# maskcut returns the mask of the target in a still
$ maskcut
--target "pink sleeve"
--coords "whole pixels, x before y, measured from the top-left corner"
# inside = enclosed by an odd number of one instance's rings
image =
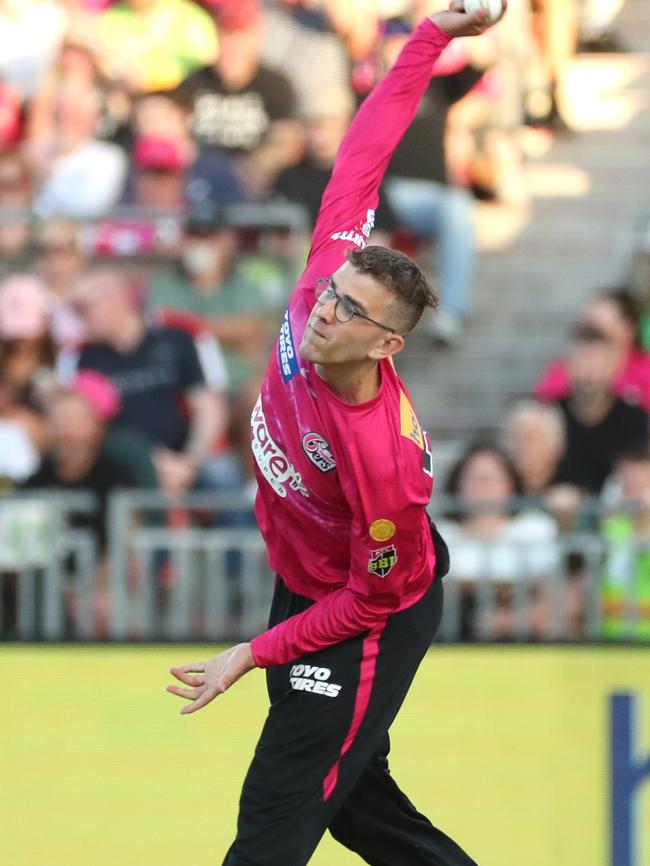
[[[431,78],[434,64],[451,38],[426,18],[415,31],[402,51],[395,65],[361,105],[340,147],[332,176],[324,193],[314,232],[306,271],[298,285],[311,285],[320,277],[327,277],[342,264],[345,248],[365,246],[374,222],[374,211],[378,202],[378,191],[393,153],[411,122]]]

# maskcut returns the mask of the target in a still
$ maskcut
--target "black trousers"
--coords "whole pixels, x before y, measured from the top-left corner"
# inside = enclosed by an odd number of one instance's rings
[[[374,866],[477,866],[459,846],[421,815],[397,786],[388,769],[388,731],[406,695],[418,667],[431,642],[441,618],[443,597],[442,580],[436,579],[422,599],[409,608],[392,615],[382,626],[288,664],[267,669],[267,683],[271,705],[241,796],[237,835],[223,866],[305,866],[327,828],[337,840]],[[278,578],[269,622],[273,625],[309,607],[311,600],[292,594]]]

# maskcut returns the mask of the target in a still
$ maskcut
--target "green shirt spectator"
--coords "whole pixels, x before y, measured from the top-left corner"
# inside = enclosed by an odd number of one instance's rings
[[[601,584],[602,632],[605,637],[615,639],[624,638],[650,640],[650,537],[645,545],[637,532],[632,517],[625,515],[618,515],[605,520],[603,527],[603,536],[608,542],[608,550],[604,565]]]
[[[99,24],[99,35],[105,53],[116,77],[126,78],[135,89],[147,92],[174,88],[193,71],[214,61],[218,53],[218,43],[216,27],[210,15],[190,0],[123,0],[101,14]]]
[[[267,304],[258,285],[245,274],[243,267],[234,266],[221,284],[206,290],[197,288],[182,270],[158,277],[150,287],[149,300],[153,307],[187,310],[201,317],[216,335],[222,347],[228,375],[229,391],[238,392],[254,373],[255,365],[245,352],[238,350],[237,345],[230,343],[221,331],[227,331],[234,318],[239,324],[249,322],[256,326]]]

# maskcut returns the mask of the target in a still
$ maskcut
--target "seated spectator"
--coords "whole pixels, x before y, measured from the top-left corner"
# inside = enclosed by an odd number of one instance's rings
[[[188,111],[170,94],[151,94],[138,99],[134,108],[132,123],[135,140],[132,157],[137,168],[148,168],[153,171],[175,171],[180,173],[183,181],[182,194],[177,195],[177,203],[195,202],[208,198],[222,205],[240,202],[244,197],[241,182],[237,175],[233,160],[228,154],[198,145],[190,136]],[[130,201],[132,191],[129,183],[125,197],[126,201]]]
[[[26,488],[41,489],[53,488],[66,491],[87,490],[96,495],[98,508],[90,513],[76,512],[72,514],[71,526],[88,529],[93,533],[100,558],[95,578],[94,593],[96,625],[93,633],[101,637],[107,635],[108,591],[106,554],[108,530],[108,495],[119,488],[152,488],[156,486],[156,475],[152,465],[149,442],[133,433],[107,431],[107,425],[119,410],[119,396],[107,378],[95,373],[81,372],[68,389],[61,389],[49,399],[47,409],[48,435],[47,446],[40,468],[23,483]],[[71,594],[67,599],[67,610],[73,621],[76,613],[76,598]]]
[[[280,0],[274,6],[266,9],[266,34],[262,56],[264,64],[279,70],[287,76],[296,94],[299,117],[304,116],[313,104],[318,102],[323,91],[332,89],[349,91],[349,62],[342,41],[332,30],[325,12],[321,9],[316,9],[310,0]]]
[[[60,3],[53,0],[1,0],[0,5],[0,78],[14,87],[25,99],[33,96],[42,77],[55,58],[63,37],[65,25],[65,15]]]
[[[185,310],[197,314],[208,324],[224,353],[229,383],[230,406],[232,415],[231,438],[246,471],[251,467],[248,427],[250,415],[259,391],[260,379],[266,360],[269,338],[269,317],[264,313],[268,307],[257,283],[247,275],[244,264],[236,259],[236,235],[225,222],[223,212],[207,200],[195,208],[185,224],[180,253],[180,269],[175,273],[152,279],[149,291],[149,300],[152,307]]]
[[[438,526],[450,549],[451,565],[447,580],[458,581],[461,594],[460,613],[461,639],[475,638],[486,635],[501,638],[513,638],[517,625],[514,601],[517,583],[525,582],[527,615],[523,630],[537,636],[544,635],[548,627],[548,601],[544,589],[544,580],[555,575],[559,567],[559,552],[556,544],[557,528],[552,518],[540,511],[532,509],[514,512],[509,500],[523,493],[521,478],[507,454],[488,444],[476,444],[469,448],[449,473],[445,493],[458,499],[451,507],[449,518]],[[480,586],[488,581],[491,603],[482,609],[477,605],[484,594]]]
[[[22,440],[21,453],[33,455],[29,459],[6,453],[3,474],[12,478],[18,478],[26,461],[28,466],[44,445],[45,424],[41,409],[42,399],[54,381],[53,367],[55,358],[55,347],[48,331],[48,299],[45,287],[36,277],[26,274],[14,274],[0,283],[0,412],[6,441],[8,436]],[[18,463],[13,463],[11,456],[17,456]]]
[[[176,308],[193,312],[207,322],[224,352],[230,388],[233,393],[239,393],[253,379],[257,388],[258,378],[265,361],[267,322],[264,312],[264,302],[256,285],[244,277],[236,257],[237,243],[236,235],[226,222],[224,212],[206,200],[195,207],[186,221],[180,251],[180,269],[175,273],[154,278],[149,289],[149,301],[153,308]]]
[[[179,495],[192,488],[199,478],[203,462],[210,454],[214,442],[225,423],[212,392],[207,388],[193,339],[187,332],[146,323],[139,300],[126,274],[117,270],[97,268],[89,271],[79,279],[75,294],[75,302],[85,322],[89,341],[77,358],[77,370],[94,370],[108,377],[120,394],[121,406],[112,426],[127,428],[149,438],[154,446],[153,457],[160,487],[168,495]]]
[[[615,512],[602,521],[601,531],[608,547],[603,567],[601,581],[602,621],[602,634],[608,638],[633,638],[650,641],[650,451],[645,447],[622,455],[617,466],[617,476],[620,483],[621,500]]]
[[[648,442],[648,420],[646,411],[638,405],[616,395],[615,380],[620,367],[620,350],[603,332],[589,325],[580,325],[576,331],[570,347],[567,368],[571,385],[569,394],[553,402],[564,415],[566,427],[566,448],[555,479],[556,483],[573,487],[581,494],[599,495],[621,452]]]
[[[54,112],[56,124],[51,140],[35,141],[30,153],[39,181],[34,208],[39,217],[62,216],[81,219],[99,217],[118,202],[126,174],[127,159],[123,151],[117,145],[98,140],[96,134],[99,119],[101,94],[93,85],[79,78],[64,84],[56,93]]]
[[[447,173],[445,149],[445,138],[448,113],[452,105],[464,97],[481,79],[483,72],[465,64],[462,69],[443,74],[434,74],[421,102],[417,115],[406,132],[391,161],[387,175],[386,189],[389,201],[401,223],[420,237],[436,239],[437,245],[437,268],[442,305],[434,317],[425,321],[433,338],[450,346],[459,339],[471,306],[471,293],[475,261],[472,197],[468,190],[452,182]],[[392,66],[408,37],[412,26],[406,21],[396,19],[386,23],[379,48],[380,58],[386,71]]]
[[[260,3],[226,0],[214,8],[220,36],[220,50],[214,65],[202,68],[185,79],[177,90],[178,97],[191,113],[191,131],[196,142],[203,147],[217,149],[237,158],[239,166],[238,175],[246,187],[246,198],[255,200],[265,196],[278,173],[296,158],[301,139],[301,129],[296,119],[295,96],[287,78],[282,74],[263,65],[260,59],[264,37],[264,20]]]
[[[555,406],[531,400],[522,400],[514,405],[508,413],[504,422],[502,433],[504,446],[521,479],[523,492],[526,496],[539,497],[547,493],[556,476],[558,465],[565,448],[565,428],[563,416]]]
[[[0,150],[0,276],[6,276],[15,271],[28,269],[31,208],[34,191],[34,182],[33,173],[29,161],[17,151],[7,150]]]
[[[298,163],[287,168],[279,176],[274,186],[274,192],[289,201],[301,204],[308,209],[311,225],[315,224],[323,193],[331,175],[339,147],[349,125],[353,111],[352,95],[345,89],[331,87],[322,90],[318,97],[306,110],[303,116],[305,123],[304,155]],[[400,224],[385,195],[380,195],[371,243],[390,245],[390,235]]]
[[[11,85],[5,82],[0,77],[0,150],[14,147],[22,135],[22,119],[21,115],[22,101],[20,93]]]
[[[68,220],[50,220],[42,223],[36,227],[34,248],[36,270],[49,293],[50,332],[58,347],[78,348],[85,341],[85,328],[82,320],[74,308],[73,299],[74,286],[86,265],[86,258],[82,249],[81,230],[78,224]]]
[[[172,89],[194,70],[213,61],[218,51],[217,35],[210,15],[190,0],[121,0],[100,15],[98,27],[103,52],[111,74],[126,81],[134,92]]]
[[[587,305],[581,317],[581,323],[592,326],[605,334],[617,353],[618,359],[614,387],[617,396],[635,401],[650,411],[650,355],[642,349],[640,330],[640,308],[628,288],[622,287],[603,291],[594,297]],[[572,387],[566,359],[556,359],[549,364],[535,388],[536,397],[543,400],[552,400],[567,396]]]

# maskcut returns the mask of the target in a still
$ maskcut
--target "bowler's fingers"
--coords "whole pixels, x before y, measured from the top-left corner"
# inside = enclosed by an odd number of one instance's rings
[[[181,714],[190,714],[200,709],[206,705],[218,695],[222,693],[225,689],[218,689],[215,691],[204,689],[200,695],[190,704],[184,706],[181,710]]]
[[[170,693],[193,701],[203,694],[204,690],[202,687],[190,688],[184,688],[174,685],[168,685],[165,690]]]
[[[194,686],[201,686],[205,684],[205,679],[203,675],[194,676],[186,672],[182,669],[177,668],[173,668],[169,670],[176,678],[187,685]]]

